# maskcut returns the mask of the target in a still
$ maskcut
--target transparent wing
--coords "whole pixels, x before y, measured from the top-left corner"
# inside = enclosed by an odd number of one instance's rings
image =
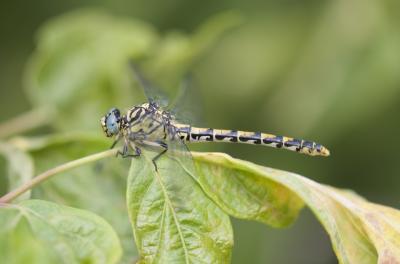
[[[183,140],[177,135],[174,127],[170,127],[172,128],[168,128],[169,132],[169,138],[167,142],[168,146],[168,151],[166,152],[165,159],[168,159],[168,162],[163,163],[160,169],[168,171],[169,173],[180,170],[184,170],[186,175],[190,177],[197,182],[197,177],[196,175],[194,163],[191,153],[189,149]]]
[[[129,64],[135,78],[138,82],[141,87],[142,87],[143,91],[149,102],[155,102],[160,106],[166,108],[168,105],[168,98],[166,94],[159,88],[147,79],[142,72],[137,64],[136,64],[132,61],[131,60]]]
[[[170,104],[167,95],[158,87],[144,76],[138,65],[131,61],[130,66],[135,77],[139,84],[142,88],[149,102],[156,102],[159,106],[173,114],[179,122],[191,123],[195,120],[198,125],[201,121],[198,117],[202,115],[203,110],[201,106],[201,96],[199,96],[198,90],[194,89],[192,74],[188,73],[185,75],[180,84],[177,94]]]
[[[198,125],[202,125],[201,118],[199,118],[203,116],[202,97],[199,93],[199,90],[195,87],[193,79],[193,75],[191,73],[187,73],[183,78],[180,84],[177,95],[175,97],[168,107],[171,113],[175,116],[177,120],[183,123],[192,123],[194,122]]]
[[[191,88],[193,85],[193,77],[191,73],[187,73],[184,77],[180,84],[177,95],[175,97],[170,103],[168,107],[170,110],[177,108],[186,98],[188,94],[189,88]]]

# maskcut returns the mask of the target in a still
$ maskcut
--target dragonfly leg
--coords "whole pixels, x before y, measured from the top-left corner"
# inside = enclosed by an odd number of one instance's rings
[[[154,166],[156,171],[158,171],[158,168],[156,162],[160,157],[166,153],[168,149],[168,145],[164,142],[161,141],[157,142],[156,142],[160,147],[165,148],[155,156],[152,160]]]
[[[124,144],[122,151],[120,150],[117,151],[116,157],[118,157],[118,155],[122,155],[120,156],[125,157],[128,153],[128,148],[127,144]]]
[[[124,158],[126,158],[131,157],[131,158],[135,157],[139,157],[141,154],[141,149],[136,146],[135,147],[135,153],[133,154],[129,154],[129,149],[128,144],[126,141],[123,147],[122,151],[118,150],[116,155],[118,158],[118,155],[120,155]]]
[[[141,152],[140,148],[136,147],[135,148],[135,153],[133,154],[127,154],[121,156],[124,158],[135,158],[141,156]]]
[[[119,135],[118,134],[115,140],[111,146],[110,149],[113,149],[117,143],[118,143],[120,139]]]

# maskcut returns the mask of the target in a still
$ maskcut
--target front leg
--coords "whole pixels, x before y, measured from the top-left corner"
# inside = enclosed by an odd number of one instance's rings
[[[126,140],[125,143],[123,147],[122,151],[119,150],[116,155],[118,158],[118,155],[120,155],[124,158],[126,158],[131,157],[131,158],[135,157],[139,157],[141,154],[141,150],[140,148],[136,146],[134,147],[135,153],[133,154],[129,154],[129,144]]]
[[[119,141],[120,140],[120,136],[119,133],[116,137],[115,141],[113,143],[110,148],[111,149],[113,149]]]

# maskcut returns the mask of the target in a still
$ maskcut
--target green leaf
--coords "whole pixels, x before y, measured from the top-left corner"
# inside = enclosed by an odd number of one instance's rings
[[[400,263],[400,211],[387,207],[371,203],[353,193],[317,183],[299,175],[292,173],[264,167],[248,162],[236,159],[224,154],[216,153],[194,153],[195,161],[200,183],[204,191],[222,208],[228,213],[240,218],[256,220],[275,226],[284,226],[293,221],[301,206],[301,200],[310,208],[326,230],[330,238],[335,252],[340,263]]]
[[[118,18],[111,16],[104,12],[91,10],[80,10],[61,16],[46,23],[41,29],[38,35],[37,49],[31,58],[26,74],[25,82],[28,94],[34,105],[53,107],[57,114],[53,124],[60,128],[70,130],[71,126],[83,129],[98,128],[98,122],[87,122],[87,120],[98,120],[103,113],[113,105],[130,106],[134,100],[135,91],[130,86],[132,77],[126,66],[129,58],[147,55],[158,38],[152,27],[142,22],[131,19]]]
[[[240,13],[231,10],[223,12],[209,18],[204,24],[200,25],[192,35],[185,34],[179,31],[174,31],[167,33],[160,43],[155,47],[153,56],[149,58],[148,66],[154,78],[164,80],[167,86],[177,81],[186,71],[190,70],[192,64],[202,57],[206,51],[210,50],[213,44],[215,44],[222,34],[242,23],[242,17]]]
[[[128,179],[127,200],[130,217],[136,241],[143,263],[229,263],[233,241],[233,236],[229,217],[207,197],[195,180],[184,168],[171,159],[163,157],[157,161],[158,172],[156,172],[148,152],[144,151],[141,159],[133,159]],[[170,167],[174,162],[177,166]]]
[[[54,204],[49,202],[38,200],[26,200],[18,204],[4,205],[0,206],[0,248],[5,249],[2,253],[2,262],[7,263],[117,263],[121,255],[121,250],[120,243],[116,234],[110,225],[100,217],[92,213],[86,211],[64,206]]]
[[[124,160],[115,158],[111,158],[91,164],[88,164],[60,174],[43,183],[33,190],[33,198],[49,200],[61,204],[75,207],[91,211],[106,219],[116,231],[120,238],[124,250],[123,263],[131,263],[137,258],[137,254],[127,211],[126,206],[125,194],[126,190],[126,179],[129,169],[129,160]],[[31,154],[34,160],[37,174],[52,168],[57,165],[101,151],[109,148],[110,144],[106,138],[101,135],[101,137],[88,133],[67,133],[65,134],[56,134],[47,136],[27,138],[17,138],[13,139],[13,143]]]
[[[4,142],[0,142],[0,153],[7,159],[8,173],[7,171],[8,187],[8,191],[11,191],[25,183],[33,178],[33,172],[34,170],[33,161],[30,155],[20,149],[12,144]],[[28,191],[23,194],[17,198],[17,202],[19,200],[29,199],[32,192]]]
[[[57,114],[49,117],[54,119],[52,123],[59,129],[68,131],[73,127],[83,130],[98,129],[98,120],[110,107],[117,106],[123,108],[131,107],[134,103],[139,103],[138,99],[143,98],[143,94],[137,89],[133,89],[135,83],[128,65],[130,59],[146,59],[150,72],[156,74],[157,78],[167,84],[176,84],[184,72],[197,57],[210,47],[220,34],[238,23],[239,17],[235,12],[224,13],[212,19],[196,33],[192,36],[176,32],[169,34],[164,38],[160,38],[151,26],[143,22],[126,18],[114,17],[104,12],[91,10],[81,10],[64,15],[50,21],[43,26],[38,35],[37,49],[31,58],[25,76],[25,84],[29,97],[35,106],[47,107]]]

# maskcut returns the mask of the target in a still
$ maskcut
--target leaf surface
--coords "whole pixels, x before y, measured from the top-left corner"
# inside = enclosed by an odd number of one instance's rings
[[[8,169],[7,171],[8,187],[8,191],[11,191],[25,183],[33,178],[34,168],[33,161],[30,155],[12,144],[4,142],[0,142],[0,152],[7,160],[7,165]],[[23,194],[17,198],[17,202],[18,201],[30,198],[32,192],[28,191]]]
[[[124,251],[122,263],[132,263],[137,257],[137,253],[130,224],[126,207],[125,193],[126,191],[126,180],[129,169],[129,160],[113,158],[108,159],[89,164],[61,173],[42,184],[33,190],[33,197],[37,199],[46,199],[61,204],[92,211],[107,220],[116,231],[121,241]],[[60,133],[46,136],[17,138],[13,139],[13,143],[22,149],[30,153],[34,160],[37,174],[54,167],[54,166],[104,150],[109,147],[109,142],[105,138],[89,133]]]
[[[109,224],[101,218],[93,213],[40,200],[25,200],[18,204],[4,205],[0,206],[0,247],[5,251],[1,253],[3,263],[117,263],[121,255],[121,247],[117,235]]]
[[[332,245],[340,263],[400,263],[400,212],[395,209],[375,204],[367,201],[353,192],[339,189],[318,183],[297,174],[264,167],[245,161],[235,159],[225,154],[215,153],[194,153],[195,161],[200,183],[204,191],[223,209],[236,217],[264,222],[273,226],[285,226],[294,220],[303,202],[309,207],[323,226],[331,239]]]
[[[140,159],[133,159],[128,181],[127,200],[130,217],[142,263],[229,263],[233,241],[233,236],[229,217],[205,194],[197,183],[187,171],[175,161],[169,158],[163,158],[157,161],[158,171],[156,172],[149,153],[145,151]],[[174,169],[170,166],[175,162]]]

